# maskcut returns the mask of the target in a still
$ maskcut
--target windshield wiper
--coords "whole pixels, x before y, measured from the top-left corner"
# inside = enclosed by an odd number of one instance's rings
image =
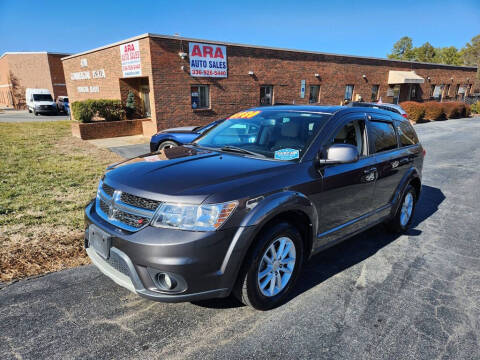
[[[228,151],[242,153],[265,158],[266,156],[262,154],[257,153],[249,150],[234,146],[229,145],[225,145],[220,148],[220,150],[224,151]]]

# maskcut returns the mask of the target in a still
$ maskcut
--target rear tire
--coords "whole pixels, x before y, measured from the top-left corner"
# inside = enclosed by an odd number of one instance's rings
[[[258,236],[252,249],[246,257],[233,291],[234,296],[241,302],[258,310],[267,310],[276,307],[283,302],[294,287],[297,281],[303,265],[304,249],[302,238],[298,230],[288,222],[280,222],[269,227]]]
[[[173,141],[165,141],[161,143],[160,143],[158,148],[157,151],[165,150],[165,149],[179,146],[179,144]]]
[[[386,225],[389,231],[396,233],[401,233],[407,231],[410,227],[414,216],[417,200],[417,196],[415,188],[411,185],[408,185],[401,199],[401,201],[396,213],[393,218],[389,220]]]

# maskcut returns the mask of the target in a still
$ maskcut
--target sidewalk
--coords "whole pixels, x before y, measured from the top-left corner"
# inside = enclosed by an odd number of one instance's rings
[[[150,152],[149,147],[150,138],[139,135],[135,135],[133,136],[117,137],[111,138],[88,140],[87,141],[93,145],[100,148],[105,148],[125,158],[131,158],[143,154]]]

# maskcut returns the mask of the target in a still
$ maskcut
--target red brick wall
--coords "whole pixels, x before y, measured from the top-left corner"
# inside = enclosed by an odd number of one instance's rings
[[[4,85],[10,83],[10,71],[18,83],[18,89],[14,91],[15,103],[24,103],[25,91],[26,88],[45,88],[49,90],[55,98],[60,95],[66,95],[66,87],[53,86],[54,83],[64,83],[62,64],[60,60],[63,55],[58,55],[43,53],[21,53],[17,54],[5,54],[0,61],[0,85]],[[0,104],[3,104],[2,99],[7,92],[6,87],[0,87]]]
[[[0,106],[5,107],[13,107],[11,96],[10,84],[9,79],[9,69],[7,57],[3,56],[0,60]]]
[[[90,53],[63,60],[63,65],[66,83],[70,102],[79,101],[89,99],[120,99],[125,102],[128,92],[124,86],[120,87],[120,80],[123,76],[122,71],[119,44],[111,47]],[[139,40],[141,56],[142,77],[151,77],[149,38],[144,38]],[[86,80],[72,80],[70,75],[74,72],[89,71],[91,78]],[[84,86],[99,86],[99,93],[83,93],[78,91],[78,87]],[[93,79],[91,71],[104,69],[105,73],[105,78]],[[81,59],[87,59],[88,67],[81,67]],[[127,78],[132,82],[134,78]],[[137,99],[137,105],[139,105],[138,98]]]
[[[116,137],[136,135],[142,134],[143,128],[142,123],[149,120],[124,120],[122,121],[114,121],[108,122],[100,121],[102,122],[84,123],[74,122],[71,126],[73,136],[78,137],[84,140]]]
[[[61,59],[65,55],[48,54],[48,62],[49,66],[52,85],[54,99],[56,100],[59,96],[67,96],[67,89],[66,87],[63,66]]]
[[[421,85],[419,93],[425,101],[429,98],[431,84],[451,84],[453,94],[456,84],[472,83],[475,78],[475,70],[458,67],[448,67],[429,64],[418,64],[335,55],[315,54],[237,46],[227,46],[228,66],[228,78],[216,79],[190,77],[188,58],[183,61],[177,53],[188,52],[188,41],[180,39],[168,39],[156,37],[144,37],[139,40],[142,60],[142,76],[149,79],[152,117],[160,129],[175,126],[204,124],[246,108],[259,105],[260,85],[274,85],[274,102],[304,104],[308,103],[310,85],[320,85],[320,103],[337,105],[344,99],[345,85],[351,84],[355,85],[354,96],[359,93],[365,101],[370,101],[372,85],[380,85],[379,95],[384,102],[391,102],[393,97],[387,97],[388,70],[414,70],[419,75],[430,80]],[[63,61],[67,86],[71,101],[82,100],[90,98],[108,98],[125,100],[128,86],[120,86],[121,66],[119,45],[115,45],[86,54],[72,57]],[[210,110],[193,110],[191,106],[190,87],[197,84],[208,84],[210,88]],[[70,72],[100,69],[105,69],[107,79],[96,79],[76,81],[70,80]],[[100,87],[100,93],[78,93],[77,87],[95,85]],[[306,80],[306,90],[304,99],[300,97],[301,80]],[[88,59],[88,68],[80,68],[80,58]],[[406,87],[402,87],[401,99],[407,95]],[[248,75],[248,71],[253,71],[255,76]],[[315,77],[316,72],[320,77]]]
[[[155,106],[157,110],[157,121],[159,129],[175,126],[204,124],[211,120],[223,117],[242,109],[259,105],[260,85],[274,85],[274,102],[302,104],[308,103],[310,85],[320,85],[320,103],[338,105],[344,99],[345,85],[354,84],[354,96],[359,93],[365,101],[370,101],[372,85],[380,85],[379,94],[383,102],[390,102],[394,99],[387,96],[389,70],[415,71],[424,78],[428,76],[432,79],[421,86],[424,101],[429,98],[431,84],[462,83],[472,82],[475,77],[475,71],[470,69],[440,67],[436,65],[430,65],[403,63],[385,60],[364,59],[345,56],[326,55],[233,46],[227,46],[228,66],[228,78],[220,79],[194,78],[189,75],[188,59],[182,60],[177,53],[181,51],[188,53],[188,42],[172,39],[152,38],[151,43]],[[190,86],[195,84],[209,84],[210,88],[211,110],[191,110]],[[306,91],[304,99],[300,97],[301,80],[306,80]],[[401,96],[406,96],[408,92],[402,89]],[[255,76],[248,75],[248,71],[253,71]],[[315,77],[316,72],[320,77]]]

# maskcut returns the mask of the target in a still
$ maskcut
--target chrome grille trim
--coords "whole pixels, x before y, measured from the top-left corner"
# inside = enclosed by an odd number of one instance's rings
[[[96,211],[98,215],[106,221],[117,227],[133,232],[137,231],[148,225],[153,217],[156,209],[162,202],[143,198],[117,190],[101,181],[98,188],[96,202]],[[131,205],[122,201],[122,195],[125,194],[128,196],[123,196],[123,199],[142,199],[138,203],[144,206],[149,206],[153,209],[153,204],[157,204],[154,210]],[[110,192],[112,196],[109,195]]]

